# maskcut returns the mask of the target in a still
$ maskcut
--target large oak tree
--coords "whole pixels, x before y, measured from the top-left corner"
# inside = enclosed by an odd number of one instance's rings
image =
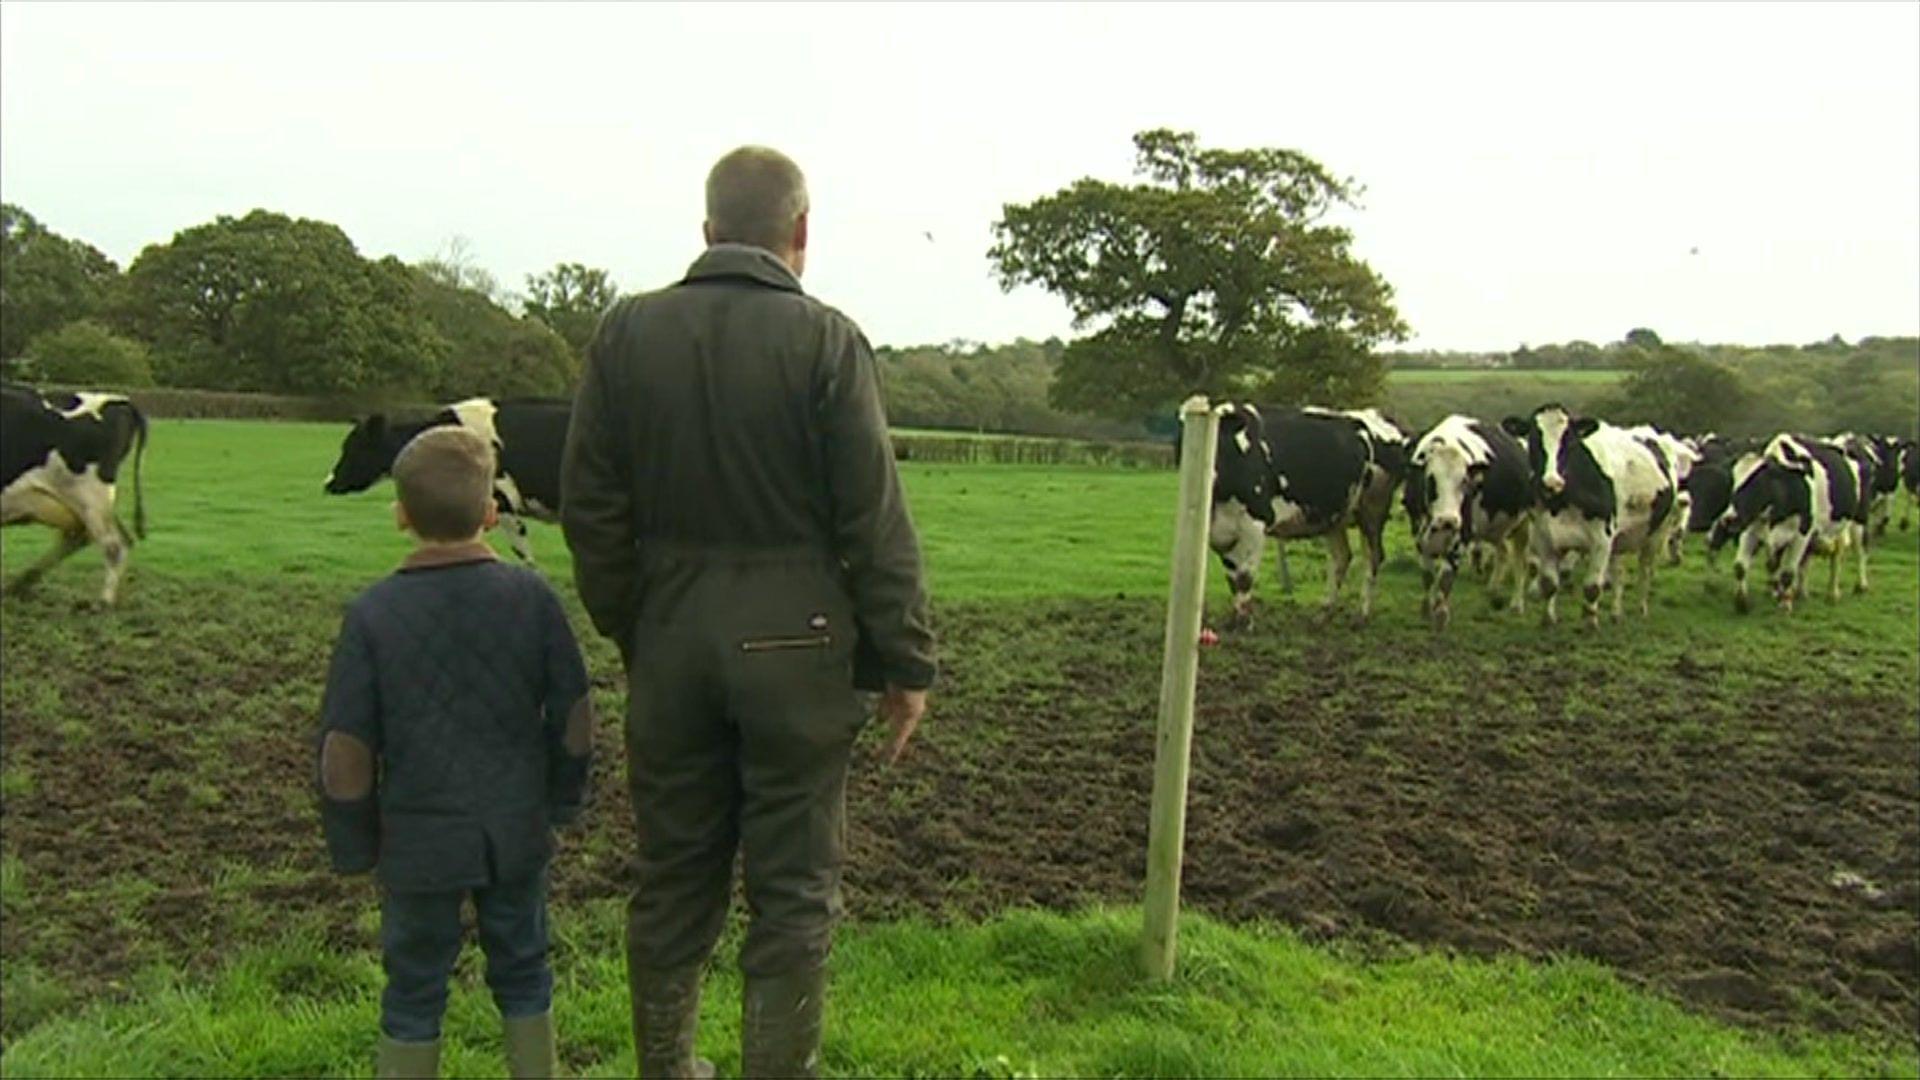
[[[1161,129],[1135,135],[1139,183],[1125,185],[1087,178],[1030,203],[1005,206],[989,255],[1003,289],[1032,283],[1063,297],[1078,328],[1093,331],[1068,345],[1049,396],[1059,408],[1126,418],[1159,411],[1193,393],[1299,403],[1362,404],[1378,398],[1385,374],[1375,346],[1408,336],[1387,282],[1351,252],[1352,233],[1327,219],[1340,206],[1355,206],[1360,189],[1296,150],[1201,148],[1193,134]]]

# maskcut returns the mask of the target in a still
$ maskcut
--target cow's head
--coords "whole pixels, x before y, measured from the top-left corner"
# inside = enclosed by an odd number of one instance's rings
[[[1502,428],[1527,444],[1531,470],[1538,492],[1549,499],[1562,494],[1567,486],[1565,467],[1573,452],[1574,445],[1598,431],[1599,421],[1589,417],[1574,418],[1562,405],[1548,404],[1536,410],[1529,418],[1509,417],[1502,421]]]
[[[1900,476],[1903,441],[1897,437],[1876,435],[1869,437],[1877,458],[1873,487],[1875,494],[1883,495],[1890,494],[1897,490]]]
[[[1472,532],[1471,504],[1489,468],[1488,462],[1474,460],[1458,442],[1438,440],[1418,447],[1410,460],[1409,484],[1423,486],[1426,518],[1416,539],[1421,552],[1431,557],[1445,556]]]
[[[1269,527],[1274,523],[1272,470],[1260,413],[1252,404],[1226,405],[1221,409],[1214,477],[1213,502],[1217,504],[1233,501],[1241,504],[1250,515]]]
[[[343,441],[340,456],[326,482],[325,491],[329,494],[345,494],[366,490],[390,471],[397,453],[389,438],[389,425],[384,415],[376,413],[355,423]]]

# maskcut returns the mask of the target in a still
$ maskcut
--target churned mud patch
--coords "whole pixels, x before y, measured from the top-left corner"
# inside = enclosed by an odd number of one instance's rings
[[[1920,775],[1911,686],[1806,676],[1774,656],[1641,635],[1613,650],[1568,632],[1554,641],[1384,625],[1360,629],[1283,609],[1205,654],[1194,741],[1184,880],[1186,902],[1225,919],[1284,922],[1311,938],[1393,939],[1476,954],[1585,955],[1707,1012],[1746,1024],[1910,1033],[1920,1026]],[[81,987],[111,991],[151,962],[197,969],[235,945],[298,925],[341,947],[372,948],[368,882],[328,874],[311,793],[311,724],[342,595],[322,588],[277,590],[269,603],[243,588],[149,582],[129,608],[104,617],[70,613],[56,600],[6,605],[1,756],[11,781],[0,797],[0,835],[15,878],[0,927],[0,960],[26,960]],[[849,789],[847,900],[852,917],[971,917],[1025,904],[1052,908],[1138,899],[1144,872],[1162,613],[1159,603],[1116,600],[955,606],[940,611],[948,664],[935,709],[905,764],[889,772],[860,757]],[[597,642],[590,657],[603,710],[593,802],[579,827],[565,834],[554,871],[556,904],[625,893],[633,838],[620,744],[617,663]]]

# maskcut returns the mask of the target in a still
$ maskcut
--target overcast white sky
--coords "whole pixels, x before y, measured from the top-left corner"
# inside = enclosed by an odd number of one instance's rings
[[[339,223],[365,253],[421,259],[458,234],[506,285],[563,260],[607,267],[626,291],[669,283],[698,252],[702,177],[714,158],[741,142],[764,142],[792,153],[809,175],[815,218],[807,284],[887,344],[1068,334],[1065,306],[1041,291],[999,292],[983,254],[1002,204],[1047,194],[1083,175],[1128,180],[1133,131],[1161,125],[1193,130],[1209,145],[1295,147],[1368,187],[1355,246],[1394,286],[1418,347],[1498,349],[1577,337],[1607,342],[1642,324],[1673,340],[1804,343],[1831,335],[1920,334],[1920,4],[1573,5],[655,6],[497,4],[114,6],[8,2],[0,7],[0,196],[121,261],[191,225],[260,207]]]

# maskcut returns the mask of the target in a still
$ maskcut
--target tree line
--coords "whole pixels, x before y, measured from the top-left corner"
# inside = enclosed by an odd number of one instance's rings
[[[434,400],[484,393],[503,396],[569,394],[598,316],[617,290],[606,271],[567,262],[527,279],[525,295],[509,295],[474,265],[461,243],[412,265],[392,257],[367,259],[335,224],[259,210],[194,226],[143,249],[124,270],[91,244],[54,232],[21,207],[0,205],[0,361],[11,375],[50,381],[136,387],[148,385],[294,395]]]
[[[1003,289],[1035,284],[1060,296],[1073,314],[1076,338],[990,346],[966,342],[877,349],[890,415],[902,426],[1107,438],[1171,435],[1176,405],[1192,393],[1273,404],[1380,405],[1390,370],[1467,369],[1521,373],[1623,371],[1605,416],[1688,431],[1757,431],[1812,427],[1911,432],[1920,409],[1920,354],[1912,337],[1760,348],[1665,343],[1652,328],[1633,328],[1619,342],[1524,345],[1505,354],[1388,351],[1410,335],[1387,281],[1353,253],[1351,221],[1365,189],[1295,149],[1203,147],[1192,133],[1158,129],[1137,133],[1134,183],[1084,177],[1050,194],[1004,206],[986,259]],[[563,262],[511,292],[478,266],[462,240],[416,263],[364,257],[337,225],[260,210],[188,228],[141,251],[124,271],[89,243],[57,234],[17,206],[0,207],[0,367],[18,376],[56,382],[173,387],[419,402],[466,396],[569,395],[600,313],[618,296],[607,270]],[[1461,412],[1487,408],[1467,380],[1446,399]]]

